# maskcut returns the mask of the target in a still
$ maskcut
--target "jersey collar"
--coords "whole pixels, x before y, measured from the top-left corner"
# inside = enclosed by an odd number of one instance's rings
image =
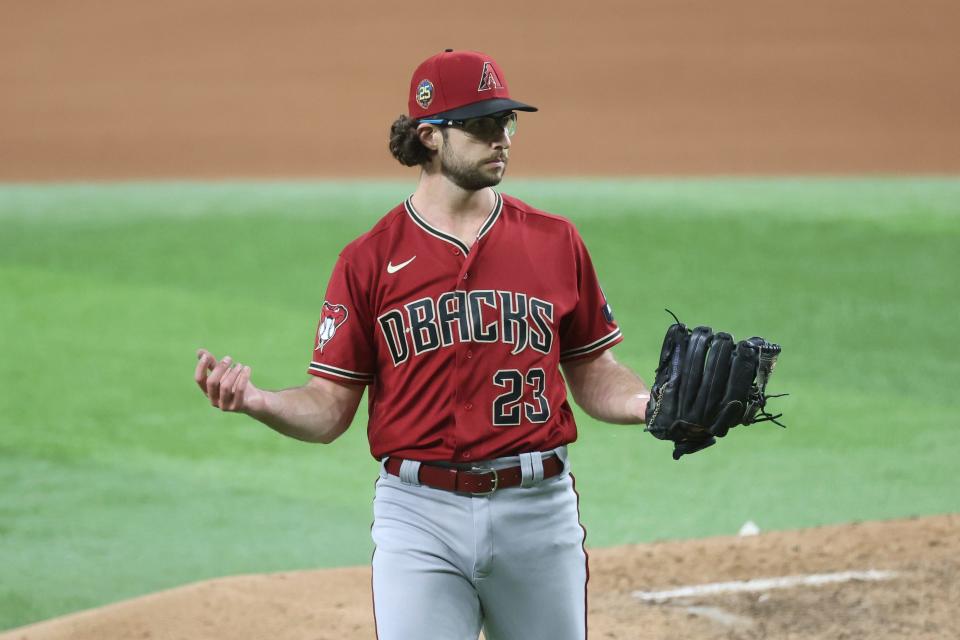
[[[469,253],[469,247],[459,239],[432,226],[418,213],[412,203],[412,195],[404,203],[407,212],[412,221],[423,230],[429,234],[456,246],[466,255]],[[488,233],[499,217],[502,209],[502,197],[498,192],[494,191],[495,197],[495,203],[491,212],[480,228],[476,239],[478,240]]]

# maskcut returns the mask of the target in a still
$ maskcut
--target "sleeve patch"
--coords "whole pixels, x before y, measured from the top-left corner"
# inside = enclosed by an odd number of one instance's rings
[[[347,308],[341,304],[332,304],[325,301],[322,309],[320,322],[317,335],[317,342],[316,349],[322,353],[325,345],[333,339],[337,331],[347,320],[349,316]]]
[[[614,323],[614,317],[612,309],[601,287],[597,286],[600,290],[600,293],[604,303],[602,307],[602,312],[605,319],[608,323]]]
[[[602,308],[602,312],[605,318],[608,323],[614,323],[614,317],[612,309],[609,303],[606,303]]]

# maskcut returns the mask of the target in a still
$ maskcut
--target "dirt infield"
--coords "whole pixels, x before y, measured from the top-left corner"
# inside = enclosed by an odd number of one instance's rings
[[[418,10],[404,3],[231,0],[173,0],[157,3],[98,0],[94,2],[7,2],[0,25],[0,75],[5,87],[0,113],[0,181],[65,179],[368,176],[414,177],[391,159],[385,147],[389,123],[405,109],[408,78],[417,61],[446,47],[478,49],[496,55],[517,98],[542,107],[539,114],[521,117],[510,175],[819,174],[884,172],[958,173],[960,164],[960,84],[954,80],[960,60],[960,4],[954,0],[726,0],[641,0],[637,2],[552,0],[444,6],[443,10]]]
[[[915,519],[864,523],[756,535],[630,546],[590,551],[589,620],[590,638],[661,640],[687,638],[702,640],[739,640],[771,638],[779,640],[896,639],[943,639],[960,637],[960,514]],[[358,568],[235,577],[200,583],[2,633],[0,640],[206,639],[255,640],[370,640],[373,636],[369,569]],[[660,602],[643,601],[635,594],[690,586],[768,578],[862,572],[870,570],[883,579],[869,580],[869,574],[820,586],[802,585],[782,588],[760,585],[760,590],[728,592],[668,598]]]

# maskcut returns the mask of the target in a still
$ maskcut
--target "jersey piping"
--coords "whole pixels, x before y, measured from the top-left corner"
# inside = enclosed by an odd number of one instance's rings
[[[412,203],[412,195],[404,203],[405,208],[412,221],[427,233],[433,236],[452,244],[461,250],[465,255],[469,254],[469,247],[458,238],[452,235],[446,233],[430,225],[416,210]],[[494,191],[495,197],[495,203],[491,212],[480,228],[476,239],[478,240],[488,233],[499,217],[502,209],[502,197],[498,192]]]
[[[618,328],[609,334],[595,341],[581,347],[567,350],[560,353],[560,359],[563,360],[582,356],[604,348],[620,338],[622,334],[620,329]]]
[[[375,375],[364,373],[351,371],[346,369],[331,366],[313,361],[309,364],[309,369],[313,371],[321,372],[355,382],[369,383],[373,381]]]

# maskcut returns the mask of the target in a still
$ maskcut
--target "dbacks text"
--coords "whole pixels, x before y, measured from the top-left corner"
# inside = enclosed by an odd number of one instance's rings
[[[519,292],[486,290],[468,291],[458,290],[444,293],[435,299],[428,297],[416,300],[382,314],[378,321],[395,366],[407,361],[412,354],[416,356],[461,342],[489,343],[502,342],[513,346],[511,353],[516,355],[529,347],[545,355],[550,352],[554,338],[552,324],[554,317],[553,304]]]

